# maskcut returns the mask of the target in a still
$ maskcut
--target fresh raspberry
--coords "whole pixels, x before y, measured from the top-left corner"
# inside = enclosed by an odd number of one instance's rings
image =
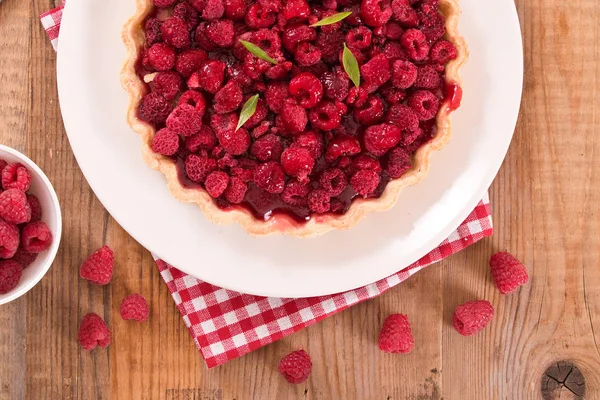
[[[278,79],[283,79],[287,77],[293,66],[292,62],[287,61],[281,62],[276,65],[272,65],[265,73],[266,78],[275,80]]]
[[[248,26],[253,29],[268,28],[273,25],[276,21],[276,14],[273,12],[269,12],[263,8],[260,4],[252,4],[248,9],[245,17],[245,21]]]
[[[153,2],[156,7],[165,8],[173,6],[179,0],[153,0]]]
[[[206,5],[206,0],[188,0],[188,2],[197,12],[201,13],[205,7]]]
[[[348,97],[346,99],[346,103],[354,105],[356,107],[362,107],[366,102],[369,95],[369,92],[362,87],[356,88],[358,87],[352,87],[349,91]]]
[[[216,135],[220,144],[225,150],[227,152],[233,155],[238,155],[242,154],[246,152],[250,146],[251,139],[249,133],[243,128],[237,130],[230,130],[222,132],[217,132]]]
[[[306,207],[308,203],[307,202],[307,197],[310,191],[310,189],[307,184],[303,184],[295,180],[291,180],[287,182],[281,196],[282,200],[287,204],[298,207]]]
[[[162,35],[160,29],[162,22],[156,18],[149,18],[146,22],[144,26],[146,38],[147,46],[151,46],[154,44],[162,41]]]
[[[5,221],[0,219],[0,258],[7,259],[13,257],[17,251],[19,247],[19,230],[16,226]]]
[[[244,59],[243,68],[244,73],[251,78],[258,81],[265,72],[266,72],[271,68],[272,64],[264,60],[258,58],[251,54],[247,54]]]
[[[174,67],[176,59],[176,54],[174,49],[167,44],[163,43],[156,43],[149,48],[147,52],[148,60],[149,64],[157,71],[166,71],[171,69]]]
[[[230,178],[229,184],[225,190],[224,195],[225,199],[230,203],[237,204],[241,203],[244,199],[247,189],[247,184],[240,177],[234,176]]]
[[[257,4],[262,8],[262,12],[265,13],[277,13],[281,11],[282,9],[282,1],[280,0],[257,0]]]
[[[224,0],[224,13],[226,18],[233,21],[238,21],[243,19],[245,15],[246,11],[246,5],[244,0]]]
[[[357,49],[362,50],[367,49],[371,44],[372,37],[372,33],[367,27],[363,26],[358,27],[354,28],[347,33],[345,39],[348,47]]]
[[[276,194],[280,193],[284,190],[285,180],[285,174],[282,166],[278,163],[273,161],[269,161],[258,166],[254,172],[254,181],[258,187],[270,193]]]
[[[222,17],[225,11],[225,7],[222,0],[206,0],[205,6],[202,12],[202,18],[206,20],[211,20],[218,19]]]
[[[155,153],[167,156],[172,156],[178,151],[179,147],[179,138],[177,134],[172,130],[168,128],[164,128],[155,133],[152,142],[152,149]]]
[[[195,153],[202,149],[207,151],[211,150],[215,147],[217,143],[217,139],[211,128],[205,125],[203,125],[199,132],[196,134],[185,138],[185,145],[186,149],[193,153]]]
[[[0,159],[0,190],[2,189],[1,184],[1,176],[2,172],[4,169],[8,164],[5,160]]]
[[[312,363],[308,354],[303,350],[299,350],[291,353],[282,358],[278,365],[278,370],[289,383],[299,384],[305,382],[308,378],[311,372],[312,367]]]
[[[321,76],[321,81],[323,82],[324,92],[325,97],[331,99],[331,100],[344,101],[348,95],[349,91],[349,87],[350,81],[346,73],[341,68],[337,68],[332,72],[327,72]]]
[[[430,59],[434,62],[441,64],[445,64],[451,60],[455,59],[457,56],[457,50],[455,46],[450,42],[446,40],[440,40],[434,44],[431,48],[430,53]]]
[[[360,107],[356,107],[354,110],[354,116],[357,122],[366,125],[371,125],[379,121],[383,118],[384,114],[384,104],[382,100],[377,96],[369,96],[367,103]]]
[[[238,116],[234,113],[230,113],[228,114],[213,114],[211,117],[210,126],[216,135],[223,133],[228,131],[235,130],[238,123]]]
[[[23,268],[17,261],[13,260],[2,260],[0,263],[0,294],[5,294],[9,292],[15,288],[18,284],[21,278]]]
[[[377,188],[379,184],[380,180],[380,176],[375,171],[369,170],[360,170],[355,173],[350,180],[350,183],[353,189],[360,195],[366,197],[372,194]]]
[[[390,68],[390,62],[386,55],[381,54],[374,57],[365,64],[360,67],[361,77],[372,87],[377,88],[390,79],[391,75]]]
[[[528,280],[528,275],[526,267],[516,258],[511,254],[507,252],[498,252],[493,255],[490,260],[490,265],[493,279],[501,294],[508,294],[513,292],[520,286],[524,285]]]
[[[216,198],[222,195],[227,187],[229,182],[229,176],[225,172],[221,171],[212,171],[207,177],[204,184],[206,190],[212,198]]]
[[[429,46],[427,43],[427,39],[424,33],[419,30],[415,29],[409,29],[404,32],[401,38],[401,44],[404,49],[409,57],[413,60],[418,61],[423,61],[427,56],[429,52]]]
[[[412,8],[408,0],[392,0],[391,6],[392,8],[394,19],[404,26],[407,27],[417,27],[419,23],[419,19],[416,10]]]
[[[247,120],[242,126],[247,129],[251,129],[257,126],[263,122],[267,116],[268,112],[265,102],[260,98],[257,103],[256,109],[252,117]],[[248,100],[249,96],[248,98],[244,98],[244,102]],[[268,124],[267,127],[268,129]]]
[[[238,108],[242,102],[243,98],[243,93],[241,88],[236,82],[230,81],[215,94],[213,101],[214,101],[213,106],[214,112],[222,114],[232,112]]]
[[[27,194],[27,201],[30,207],[31,211],[31,215],[30,222],[32,222],[37,221],[41,219],[43,213],[41,204],[39,200],[36,196],[31,194]]]
[[[425,65],[417,68],[417,76],[414,83],[414,88],[434,89],[438,88],[441,84],[441,78],[434,65]]]
[[[189,179],[196,182],[203,183],[208,175],[217,168],[217,164],[215,160],[204,156],[200,156],[195,154],[190,154],[185,161],[185,170],[187,175]]]
[[[161,31],[162,37],[165,43],[178,49],[189,47],[190,43],[190,36],[186,22],[179,18],[175,17],[171,17],[164,21],[161,26]]]
[[[353,159],[350,164],[346,170],[346,175],[351,177],[355,173],[360,170],[371,170],[379,174],[381,173],[382,169],[380,162],[378,160],[367,154],[360,154]]]
[[[206,31],[207,23],[203,22],[198,25],[195,31],[194,36],[195,42],[204,50],[208,52],[216,50],[217,46],[206,36]]]
[[[92,350],[99,346],[105,348],[110,344],[111,338],[111,332],[102,318],[94,313],[89,313],[84,317],[80,323],[78,333],[78,341],[85,350]]]
[[[191,79],[193,79],[197,73],[199,87],[214,95],[221,87],[224,81],[226,64],[217,60],[210,60],[205,62],[198,72],[192,75]],[[188,86],[190,86],[188,80]]]
[[[124,298],[120,306],[120,311],[121,317],[125,320],[133,320],[143,322],[147,320],[149,316],[149,310],[148,305],[146,299],[142,295],[138,294],[132,294]]]
[[[308,176],[311,172],[314,166],[315,161],[311,156],[310,151],[301,147],[290,147],[283,151],[281,158],[281,164],[287,175],[295,177],[301,182],[304,183],[308,181]]]
[[[359,142],[357,138],[349,136],[338,136],[329,141],[326,152],[325,157],[327,162],[332,162],[339,158],[343,156],[350,156],[355,155],[361,152],[361,147]]]
[[[163,95],[167,100],[171,101],[176,97],[180,90],[182,86],[183,81],[180,75],[172,71],[158,72],[151,83],[152,92],[153,91]]]
[[[281,120],[286,130],[292,133],[298,133],[304,131],[305,128],[308,122],[307,114],[305,109],[299,105],[293,102],[286,102],[283,107],[280,114]]]
[[[17,248],[17,252],[13,255],[11,259],[19,263],[22,267],[24,269],[33,263],[36,259],[38,255],[37,253],[30,253],[26,251],[21,247]]]
[[[26,167],[19,163],[6,164],[2,170],[2,186],[5,190],[10,189],[17,189],[24,192],[28,191],[30,187],[31,183],[31,176],[29,172]]]
[[[402,46],[398,42],[392,41],[388,41],[384,46],[383,52],[388,58],[392,62],[399,59],[402,60],[408,60],[408,56]]]
[[[338,1],[336,0],[324,0],[322,3],[324,8],[330,10],[336,10],[338,5]]]
[[[226,153],[225,149],[222,146],[218,145],[212,149],[211,153],[210,153],[213,158],[218,159],[224,157]],[[199,154],[205,156],[203,155],[207,155],[207,153],[200,151]]]
[[[225,153],[217,162],[217,164],[218,168],[224,170],[224,169],[233,167],[238,166],[239,162],[236,157],[228,153]]]
[[[175,17],[185,22],[188,32],[188,38],[189,36],[189,32],[195,29],[199,23],[199,14],[197,10],[193,6],[186,2],[181,2],[173,8],[172,17]]]
[[[292,147],[299,147],[306,148],[310,153],[312,158],[316,159],[320,157],[323,151],[323,141],[321,135],[320,135],[313,131],[307,131],[295,137],[295,139],[291,146]]]
[[[142,98],[138,111],[141,119],[155,125],[159,125],[165,122],[171,112],[172,108],[170,104],[163,95],[153,92],[151,92]]]
[[[330,209],[330,202],[331,198],[329,194],[326,190],[322,189],[317,189],[310,192],[307,199],[308,201],[308,206],[310,210],[316,213],[327,213]]]
[[[175,65],[175,69],[183,76],[187,78],[191,76],[194,72],[198,71],[203,64],[208,58],[208,54],[204,50],[200,49],[193,49],[191,50],[187,50],[177,55]]]
[[[406,315],[400,314],[391,314],[385,320],[379,335],[378,344],[379,349],[385,352],[397,354],[397,353],[404,354],[410,353],[414,346],[414,341],[410,324]]]
[[[417,78],[417,67],[412,63],[408,61],[401,60],[397,60],[393,63],[392,70],[392,76],[391,81],[393,86],[400,89],[406,89],[412,86]]]
[[[113,252],[109,247],[105,245],[88,256],[88,258],[84,261],[80,267],[80,277],[94,284],[101,285],[105,285],[109,283],[112,277],[114,266],[114,256]]]
[[[384,3],[383,0],[362,0],[360,7],[360,15],[363,21],[368,25],[374,27],[382,26],[391,18],[392,14],[392,9],[389,4]]]
[[[313,65],[317,63],[321,60],[322,55],[320,50],[316,46],[308,42],[304,42],[299,44],[296,48],[294,52],[294,58],[298,65],[303,67],[307,67]]]
[[[180,104],[171,112],[166,121],[167,127],[175,133],[187,137],[199,132],[202,126],[202,114],[197,111],[194,107],[188,104]]]
[[[318,35],[316,45],[321,51],[323,60],[328,63],[334,63],[339,62],[339,56],[343,48],[343,44],[345,39],[345,34],[341,31],[336,31],[329,33],[321,31]]]
[[[384,28],[384,34],[387,39],[395,40],[399,40],[401,38],[402,34],[404,31],[398,23],[390,21],[391,22],[386,23],[385,27]],[[393,2],[392,4],[392,9],[393,7]]]
[[[201,93],[194,90],[186,90],[180,97],[178,101],[178,105],[187,104],[193,106],[198,113],[204,115],[206,106],[206,101],[204,97]]]
[[[325,130],[332,130],[340,126],[342,114],[339,109],[333,102],[327,101],[322,101],[309,111],[308,117],[314,128]]]
[[[289,84],[289,93],[297,100],[299,105],[304,108],[311,108],[321,101],[323,94],[323,86],[316,76],[307,72],[299,74],[292,78]]]
[[[28,222],[22,229],[21,236],[21,244],[26,251],[33,253],[39,253],[48,249],[52,243],[53,239],[52,233],[47,225],[43,221]]]
[[[283,33],[282,38],[282,43],[286,50],[293,53],[299,44],[305,42],[311,42],[317,39],[317,34],[314,28],[308,27],[310,26],[300,24],[296,24],[288,27]]]
[[[455,328],[461,335],[466,336],[474,335],[484,329],[492,319],[494,314],[494,309],[490,302],[483,300],[479,300],[475,301],[471,301],[458,306],[455,310],[453,316],[453,324]]]
[[[279,161],[283,150],[283,145],[279,136],[272,134],[267,134],[257,139],[252,145],[250,149],[250,154],[257,159],[263,162],[270,161]]]
[[[406,150],[400,147],[397,147],[390,152],[387,163],[386,171],[388,175],[392,178],[398,178],[402,176],[405,172],[412,168],[412,163],[410,155]]]
[[[27,198],[24,192],[18,189],[8,189],[1,193],[0,194],[0,218],[4,219],[6,222],[14,224],[20,224],[28,222],[31,220],[31,208],[27,200]]]
[[[396,126],[386,123],[374,125],[367,128],[364,134],[364,144],[367,151],[376,156],[382,156],[389,150],[398,144],[401,138],[401,130]]]
[[[268,107],[273,113],[279,114],[281,111],[285,103],[285,99],[289,98],[288,88],[288,84],[284,82],[273,82],[268,85],[265,94],[265,99]]]
[[[256,127],[252,130],[251,135],[253,138],[257,139],[264,135],[268,133],[270,129],[271,123],[270,121],[263,121]]]
[[[443,37],[446,31],[445,28],[445,18],[435,10],[430,17],[423,18],[424,13],[420,13],[420,20],[424,21],[424,25],[421,29],[427,39],[430,43],[434,42]]]
[[[333,197],[341,194],[346,188],[348,184],[347,180],[344,173],[341,169],[337,168],[329,168],[324,171],[321,176],[319,180],[321,187],[327,191],[329,195]]]
[[[243,69],[243,65],[237,63],[227,68],[227,74],[229,81],[232,81],[238,83],[242,89],[248,89],[253,85],[253,80],[247,75],[245,73]]]
[[[287,0],[283,6],[282,12],[283,16],[286,20],[290,20],[295,17],[298,20],[306,20],[311,13],[311,10],[306,0]]]
[[[233,44],[234,36],[235,35],[233,22],[229,20],[212,20],[206,27],[205,34],[208,38],[210,40],[218,46],[221,47],[229,47]]]
[[[419,120],[423,121],[431,119],[435,117],[438,111],[439,107],[439,100],[432,92],[425,90],[421,90],[414,92],[408,101],[408,104],[416,114]]]
[[[258,46],[266,52],[272,57],[277,58],[281,53],[281,47],[282,43],[280,38],[278,34],[274,32],[269,29],[260,29],[253,33],[250,39],[250,41]]]
[[[401,103],[407,98],[406,91],[392,87],[386,87],[381,90],[381,94],[383,95],[385,100],[389,106],[396,104]]]

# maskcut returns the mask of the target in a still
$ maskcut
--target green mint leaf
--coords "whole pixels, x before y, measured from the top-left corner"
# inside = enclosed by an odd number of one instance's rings
[[[257,57],[268,62],[276,65],[277,61],[272,58],[263,50],[259,47],[252,43],[248,42],[249,41],[240,40],[240,43],[251,53]]]
[[[314,27],[329,25],[334,24],[344,19],[352,14],[351,10],[350,12],[340,12],[325,18],[309,26]]]
[[[344,42],[343,54],[342,57],[343,66],[346,73],[352,81],[357,88],[360,86],[360,72],[357,60],[353,54],[348,48]]]
[[[246,122],[253,116],[256,111],[258,99],[260,98],[258,93],[247,100],[243,106],[241,111],[236,129],[236,131]]]

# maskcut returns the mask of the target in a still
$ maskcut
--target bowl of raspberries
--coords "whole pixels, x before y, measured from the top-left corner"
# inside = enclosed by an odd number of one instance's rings
[[[7,303],[23,295],[39,282],[49,269],[56,255],[61,235],[62,225],[61,212],[57,196],[52,185],[42,170],[31,160],[19,152],[4,145],[0,145],[0,305]]]

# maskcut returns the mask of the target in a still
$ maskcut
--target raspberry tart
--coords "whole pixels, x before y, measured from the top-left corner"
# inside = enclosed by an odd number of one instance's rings
[[[428,171],[431,154],[446,145],[451,135],[450,113],[460,105],[462,93],[458,71],[468,56],[466,45],[456,30],[460,10],[456,0],[217,0],[137,0],[137,14],[125,25],[123,37],[129,54],[122,75],[123,85],[130,95],[128,122],[141,137],[145,162],[166,176],[171,193],[180,201],[198,204],[210,220],[217,223],[239,222],[252,235],[279,233],[305,237],[354,226],[365,214],[392,208],[404,187],[417,183]]]

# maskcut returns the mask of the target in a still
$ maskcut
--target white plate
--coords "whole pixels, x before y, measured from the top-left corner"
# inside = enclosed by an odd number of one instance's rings
[[[147,167],[141,158],[140,141],[125,122],[127,96],[119,84],[119,76],[125,53],[121,38],[122,25],[134,12],[135,0],[68,1],[62,21],[58,58],[58,87],[65,126],[74,153],[85,176],[99,199],[119,224],[144,246],[166,261],[187,273],[219,286],[247,293],[281,297],[302,297],[336,293],[365,285],[390,275],[425,255],[450,234],[466,217],[489,187],[501,164],[510,142],[517,118],[521,95],[523,68],[521,34],[513,0],[462,0],[463,13],[459,28],[469,45],[471,57],[462,71],[464,94],[463,106],[454,115],[454,135],[449,145],[434,155],[429,175],[417,185],[404,191],[396,207],[384,213],[370,215],[350,231],[336,231],[310,241],[280,236],[253,239],[237,225],[217,226],[207,221],[198,207],[180,203],[169,195],[163,175]]]

